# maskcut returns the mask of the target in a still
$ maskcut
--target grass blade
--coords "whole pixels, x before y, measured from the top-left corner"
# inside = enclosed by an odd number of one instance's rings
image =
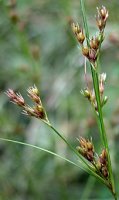
[[[42,148],[38,146],[23,142],[10,139],[4,138],[0,138],[1,141],[9,142],[17,144],[26,146],[37,149],[38,150],[40,150],[50,154],[59,158],[77,167],[83,170],[84,169],[72,161],[62,156],[60,156],[60,155],[53,152],[49,150]]]

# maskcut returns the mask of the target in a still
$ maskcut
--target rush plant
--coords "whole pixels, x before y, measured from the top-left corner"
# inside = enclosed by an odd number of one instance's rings
[[[86,88],[81,90],[81,94],[86,98],[87,98],[90,103],[94,109],[94,113],[95,112],[100,135],[103,148],[99,156],[95,150],[95,147],[93,142],[93,138],[89,139],[82,137],[81,136],[78,140],[79,145],[76,148],[72,146],[62,134],[58,132],[52,124],[43,105],[41,100],[40,95],[38,88],[34,85],[33,87],[28,88],[27,93],[29,97],[33,102],[34,104],[31,108],[25,101],[23,97],[20,93],[15,93],[12,89],[8,89],[6,93],[10,100],[17,105],[22,108],[24,114],[29,116],[34,117],[40,120],[53,130],[68,146],[70,149],[77,157],[80,162],[74,162],[49,151],[33,145],[13,140],[1,138],[0,139],[6,141],[19,144],[25,145],[45,151],[59,157],[76,166],[84,170],[88,173],[93,176],[98,180],[102,182],[108,188],[112,194],[115,200],[117,200],[117,196],[116,193],[111,161],[107,135],[106,134],[102,110],[108,99],[104,94],[104,88],[106,77],[106,73],[99,73],[99,69],[98,65],[99,61],[101,45],[102,45],[104,38],[104,32],[106,24],[108,17],[108,10],[103,6],[97,9],[96,21],[98,30],[98,34],[90,38],[89,33],[86,16],[84,2],[83,0],[80,0],[80,4],[82,13],[83,21],[83,26],[81,26],[77,23],[73,22],[71,26],[74,34],[82,50],[82,54],[87,62],[89,62],[90,66],[93,86],[93,88],[90,88],[88,82],[86,78],[87,74],[86,70],[86,61],[84,67],[85,69],[85,74]]]

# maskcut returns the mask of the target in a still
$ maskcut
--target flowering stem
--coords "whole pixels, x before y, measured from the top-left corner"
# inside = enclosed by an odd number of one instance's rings
[[[94,171],[95,169],[93,166],[89,165],[89,163],[81,156],[77,150],[73,148],[71,144],[65,139],[65,137],[60,134],[49,122],[47,122],[49,123],[45,122],[58,136],[63,140],[74,153],[81,159],[84,164],[85,162],[85,165],[89,168],[91,168],[89,169]]]
[[[117,198],[115,190],[114,179],[112,171],[111,161],[110,156],[108,142],[106,133],[104,124],[102,110],[100,97],[99,86],[98,72],[95,70],[93,65],[91,64],[90,63],[91,67],[91,70],[93,82],[95,94],[97,103],[98,113],[98,123],[100,127],[99,126],[100,130],[100,133],[102,141],[103,144],[106,150],[108,159],[108,163],[109,175],[111,183],[111,191],[115,199],[116,200]],[[87,46],[90,47],[89,42],[89,34],[87,22],[85,11],[85,9],[84,0],[80,0],[80,2],[82,14],[84,26],[86,37],[87,42]],[[98,61],[99,59],[99,54],[97,59]],[[98,66],[96,66],[97,69]],[[95,64],[97,65],[97,63]]]
[[[98,116],[100,128],[100,133],[102,141],[107,153],[108,159],[108,164],[109,174],[112,186],[112,193],[115,194],[115,190],[114,181],[112,169],[110,155],[109,151],[109,147],[107,138],[104,124],[102,111],[100,98],[99,85],[98,72],[97,74],[96,70],[93,69],[91,65],[92,70],[92,74],[93,82],[95,93],[97,103],[98,111]]]
[[[81,155],[80,153],[79,155],[79,152],[75,150],[72,146],[65,138],[65,137],[60,134],[48,121],[48,123],[45,121],[44,120],[45,124],[46,124],[61,138],[67,145],[71,150],[76,155],[79,157],[83,164],[85,164],[85,166],[84,170],[87,172],[91,175],[92,175],[102,182],[104,184],[110,189],[111,189],[110,187],[110,183],[102,177],[97,174],[96,172],[96,168],[90,165],[90,163],[85,160]]]

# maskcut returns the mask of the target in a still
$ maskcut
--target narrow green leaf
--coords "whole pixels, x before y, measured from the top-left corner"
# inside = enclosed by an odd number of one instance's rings
[[[9,142],[22,145],[37,149],[45,152],[57,157],[64,160],[69,163],[76,166],[77,167],[83,170],[84,169],[72,161],[62,156],[60,156],[60,155],[53,152],[49,150],[42,148],[38,146],[23,142],[10,139],[4,138],[0,138],[1,141]]]

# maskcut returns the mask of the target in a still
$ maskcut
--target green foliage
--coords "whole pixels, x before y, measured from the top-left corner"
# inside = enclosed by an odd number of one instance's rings
[[[9,103],[7,98],[4,93],[5,90],[11,87],[17,91],[21,92],[25,98],[24,90],[35,83],[41,90],[41,95],[48,114],[55,126],[64,133],[73,146],[77,146],[77,142],[76,138],[80,136],[88,136],[92,135],[96,144],[97,151],[99,151],[99,139],[97,127],[92,109],[89,107],[88,103],[80,94],[80,90],[83,86],[83,70],[84,61],[76,42],[71,31],[70,22],[72,19],[81,21],[80,5],[78,0],[70,1],[40,0],[26,0],[18,1],[16,9],[21,20],[26,24],[24,30],[20,32],[17,25],[12,23],[9,16],[9,12],[8,1],[1,0],[0,3],[0,89],[0,136],[2,137],[30,143],[50,150],[73,160],[76,160],[63,142],[59,140],[57,136],[51,134],[51,130],[46,128],[43,124],[36,120],[23,116],[20,112],[21,110]],[[63,161],[42,152],[28,148],[24,146],[9,144],[4,142],[0,142],[0,198],[5,200],[10,199],[15,200],[24,199],[35,200],[43,199],[54,200],[52,199],[78,200],[87,192],[86,199],[109,199],[111,196],[104,186],[97,182],[96,180],[91,183],[88,176],[81,170]],[[109,10],[110,15],[109,22],[106,29],[106,36],[101,53],[101,64],[103,71],[107,73],[106,94],[110,99],[104,109],[105,122],[109,140],[113,167],[116,175],[116,179],[119,180],[119,173],[118,166],[119,162],[118,153],[119,149],[118,145],[119,131],[118,127],[119,117],[119,93],[119,69],[118,65],[119,61],[119,36],[118,19],[119,5],[118,1],[94,1],[87,1],[89,27],[93,36],[95,29],[95,21],[93,17],[95,13],[95,8],[99,5],[105,4]],[[86,188],[86,182],[92,184],[88,192]],[[33,51],[38,50],[38,58],[34,57]]]

